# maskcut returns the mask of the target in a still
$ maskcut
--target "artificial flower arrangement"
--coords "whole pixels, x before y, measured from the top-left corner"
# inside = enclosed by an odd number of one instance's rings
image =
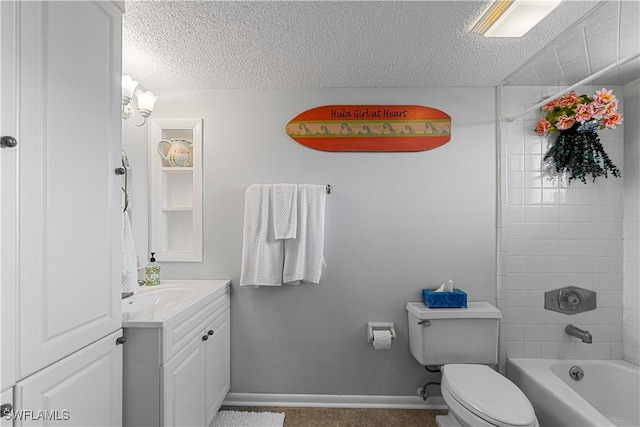
[[[595,92],[593,97],[582,95],[578,96],[576,92],[571,92],[544,105],[541,110],[546,112],[546,116],[537,122],[535,130],[541,135],[549,135],[558,130],[559,134],[555,142],[549,149],[544,159],[555,172],[560,173],[570,172],[569,183],[576,178],[586,184],[586,175],[590,173],[594,181],[597,176],[604,175],[606,178],[609,171],[615,177],[620,177],[620,170],[613,164],[604,150],[596,131],[606,129],[615,129],[622,121],[622,117],[618,110],[618,102],[612,91],[604,88]]]

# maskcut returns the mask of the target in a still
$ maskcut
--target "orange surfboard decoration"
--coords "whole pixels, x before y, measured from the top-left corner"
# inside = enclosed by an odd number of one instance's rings
[[[443,111],[428,107],[412,105],[326,105],[307,110],[294,117],[286,126],[286,134],[302,145],[319,150],[335,152],[391,152],[422,151],[436,148],[445,144],[450,140],[451,126],[451,117]]]

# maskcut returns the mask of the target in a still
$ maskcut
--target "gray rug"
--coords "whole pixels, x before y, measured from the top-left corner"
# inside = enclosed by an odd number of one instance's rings
[[[213,427],[282,427],[284,423],[285,413],[259,412],[237,411],[219,411],[216,415],[211,425]]]

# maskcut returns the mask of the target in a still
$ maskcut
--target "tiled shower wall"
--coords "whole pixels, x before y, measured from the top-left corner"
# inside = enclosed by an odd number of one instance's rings
[[[503,314],[500,337],[500,368],[504,369],[506,357],[620,359],[623,355],[623,232],[624,182],[622,178],[599,178],[594,182],[572,181],[570,185],[545,174],[542,160],[550,141],[537,135],[533,129],[540,116],[539,109],[510,123],[506,118],[520,113],[561,89],[554,87],[499,87],[500,118],[499,173],[498,305]],[[544,309],[544,291],[571,285],[597,291],[597,310],[575,315],[566,315]],[[624,127],[599,132],[600,138],[611,160],[623,170]],[[592,332],[594,344],[585,344],[563,331],[569,323]],[[600,87],[583,87],[576,92],[591,94]],[[609,87],[621,98],[623,87]],[[631,174],[637,185],[638,176]]]
[[[624,263],[623,296],[623,359],[640,366],[639,356],[640,352],[639,346],[640,326],[639,306],[640,302],[640,79],[624,86],[625,113],[624,118],[624,151],[625,155],[624,200]]]

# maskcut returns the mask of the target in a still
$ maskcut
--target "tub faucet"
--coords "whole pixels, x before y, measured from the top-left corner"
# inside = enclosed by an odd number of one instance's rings
[[[573,325],[567,325],[565,329],[565,332],[569,335],[576,337],[580,339],[585,343],[591,344],[592,342],[592,335],[587,330],[583,330]]]

